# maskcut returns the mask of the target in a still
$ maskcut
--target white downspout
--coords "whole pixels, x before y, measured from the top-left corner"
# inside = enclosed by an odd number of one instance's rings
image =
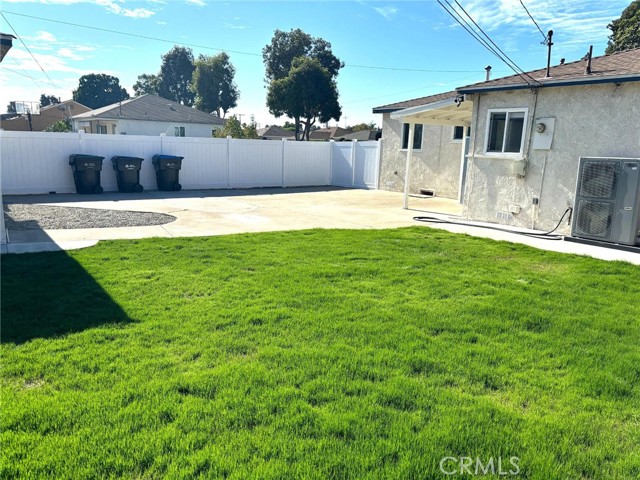
[[[408,210],[409,183],[410,179],[410,172],[412,153],[413,155],[414,131],[415,123],[411,122],[409,124],[409,129],[407,151],[405,170],[404,190],[403,203],[403,208]]]

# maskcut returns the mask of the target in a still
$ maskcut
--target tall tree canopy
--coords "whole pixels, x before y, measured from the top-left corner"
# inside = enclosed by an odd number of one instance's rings
[[[158,95],[164,98],[178,102],[186,106],[192,106],[194,103],[195,95],[191,89],[192,78],[195,67],[193,54],[191,49],[175,45],[169,52],[162,56],[162,62],[158,79]]]
[[[271,82],[268,92],[267,103],[270,113],[277,117],[284,114],[294,119],[296,126],[296,140],[304,139],[308,141],[313,125],[318,121],[325,123],[332,119],[339,120],[342,112],[338,100],[337,86],[330,73],[323,67],[318,59],[305,57],[298,57],[293,60],[289,74],[285,77]],[[300,138],[300,125],[305,126]]]
[[[266,70],[266,81],[276,80],[287,76],[292,65],[293,60],[298,57],[305,57],[316,58],[320,63],[330,74],[333,78],[337,76],[340,69],[345,65],[332,52],[330,43],[321,38],[315,38],[299,29],[293,29],[289,32],[284,32],[280,30],[276,30],[270,43],[263,48],[262,52]]]
[[[344,65],[332,52],[330,43],[321,38],[315,38],[299,29],[295,29],[288,32],[276,30],[270,43],[262,49],[266,78],[269,83],[267,101],[270,112],[276,116],[286,115],[294,119],[296,139],[301,140],[301,125],[305,124],[302,139],[308,138],[311,128],[317,120],[327,122],[332,118],[339,119],[341,112],[335,80],[340,70]],[[292,99],[287,95],[296,95]],[[304,85],[300,82],[311,82]]]
[[[41,108],[51,105],[55,105],[60,103],[60,102],[59,98],[58,98],[53,95],[51,95],[41,94],[39,103]]]
[[[609,37],[608,47],[605,52],[608,54],[629,49],[640,47],[640,0],[634,0],[622,13],[620,18],[611,22],[607,27],[613,32]]]
[[[140,74],[137,80],[133,87],[134,92],[136,97],[146,94],[158,94],[158,76],[151,74]]]
[[[219,117],[224,118],[229,109],[237,106],[237,101],[239,97],[239,92],[234,80],[235,70],[234,66],[230,63],[228,54],[224,52],[214,56],[200,55],[195,64],[195,70],[193,74],[192,89],[196,93],[195,102],[195,106],[200,110],[209,113],[217,113]]]
[[[89,74],[80,77],[78,88],[73,91],[73,100],[74,100],[90,108],[95,109],[110,105],[129,98],[129,95],[125,89],[120,86],[119,79],[116,77],[104,74]]]

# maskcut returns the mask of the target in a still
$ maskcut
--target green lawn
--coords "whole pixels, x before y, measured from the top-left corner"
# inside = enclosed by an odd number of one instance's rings
[[[79,479],[83,478],[388,479],[479,478],[466,475],[445,476],[438,466],[443,457],[466,457],[486,463],[493,457],[495,478],[558,479],[637,479],[640,475],[640,267],[540,251],[525,247],[418,227],[378,231],[321,230],[202,238],[104,242],[83,251],[2,256],[2,355],[1,478]],[[514,471],[510,459],[517,456],[518,476],[498,475],[498,457],[504,471]],[[447,459],[445,470],[454,470],[456,461]]]

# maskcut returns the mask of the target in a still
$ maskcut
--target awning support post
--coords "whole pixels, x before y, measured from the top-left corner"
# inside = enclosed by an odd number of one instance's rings
[[[410,175],[411,159],[413,154],[414,132],[415,127],[415,123],[411,122],[409,124],[408,140],[406,161],[405,170],[404,190],[403,205],[403,209],[408,209],[409,183],[410,179]]]

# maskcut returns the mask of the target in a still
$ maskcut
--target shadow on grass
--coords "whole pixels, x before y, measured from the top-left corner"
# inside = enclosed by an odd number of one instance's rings
[[[106,324],[133,322],[83,267],[65,252],[48,252],[35,254],[3,255],[1,265],[1,325],[0,342],[20,344],[36,338],[49,338],[80,331]]]

